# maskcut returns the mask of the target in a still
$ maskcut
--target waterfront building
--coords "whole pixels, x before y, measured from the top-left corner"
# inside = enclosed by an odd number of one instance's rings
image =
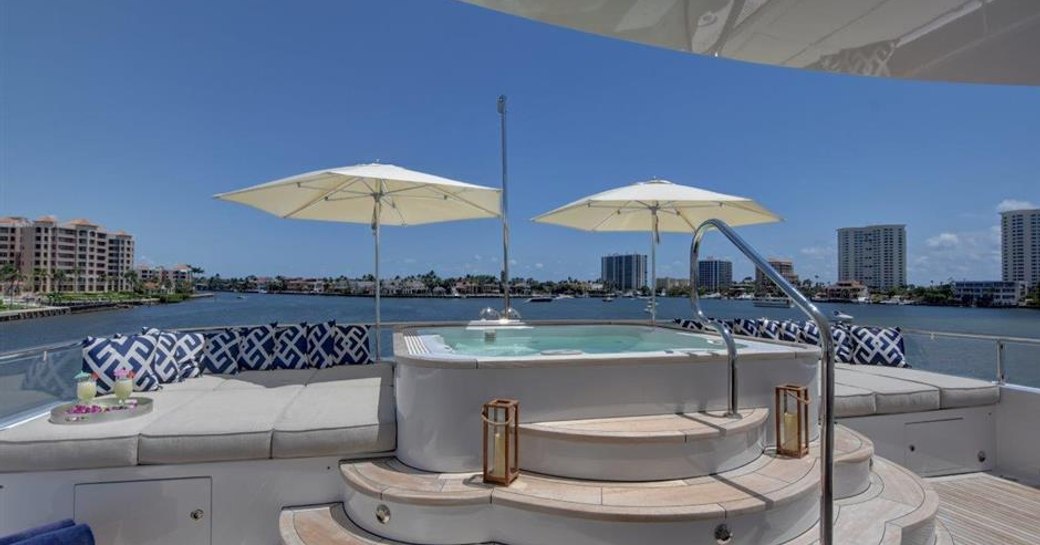
[[[769,258],[768,263],[786,280],[796,286],[799,282],[799,277],[795,272],[792,260],[780,258]],[[756,269],[755,278],[755,283],[757,291],[780,292],[774,283],[760,270]]]
[[[0,266],[11,265],[21,274],[24,284],[35,291],[47,292],[54,291],[95,292],[126,290],[129,282],[125,274],[132,269],[134,250],[134,238],[124,231],[109,232],[88,219],[76,219],[61,224],[55,216],[44,216],[35,220],[19,217],[0,218]]]
[[[665,277],[661,277],[657,279],[656,288],[659,292],[661,290],[684,289],[688,289],[690,285],[690,282],[688,278]]]
[[[624,291],[640,289],[647,286],[647,256],[643,254],[628,254],[622,255],[615,254],[601,257],[601,279],[609,289]]]
[[[730,287],[733,283],[732,274],[732,261],[709,258],[704,260],[700,260],[697,265],[698,269],[697,286],[698,289],[705,289],[711,292],[719,292]]]
[[[906,238],[905,225],[876,225],[872,226],[842,228],[838,230],[838,281],[855,280],[876,291],[886,291],[906,286]]]
[[[1040,281],[1040,208],[1001,212],[1002,279],[1007,282],[1024,282],[1028,289],[1035,287]]]
[[[976,304],[986,306],[1017,306],[1027,295],[1027,286],[1025,282],[1017,281],[956,281],[952,283],[952,296],[967,304]]]
[[[144,284],[151,284],[154,288],[172,290],[181,285],[194,286],[194,276],[191,266],[187,265],[177,265],[168,268],[163,266],[137,265],[136,272],[138,280]]]
[[[836,283],[828,286],[824,290],[825,297],[829,300],[846,301],[869,301],[870,293],[869,287],[856,280],[840,280]]]

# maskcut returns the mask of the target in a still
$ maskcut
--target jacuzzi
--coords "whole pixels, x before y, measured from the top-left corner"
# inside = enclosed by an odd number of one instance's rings
[[[510,398],[519,400],[521,423],[680,413],[727,408],[727,356],[724,343],[718,335],[673,327],[617,323],[534,322],[530,323],[471,322],[455,325],[407,326],[394,332],[395,384],[398,435],[397,457],[410,466],[434,472],[478,472],[481,467],[481,406],[492,398]],[[797,384],[808,386],[813,400],[810,414],[815,414],[818,395],[817,366],[820,355],[819,348],[775,341],[737,337],[739,408],[772,407],[776,385]]]

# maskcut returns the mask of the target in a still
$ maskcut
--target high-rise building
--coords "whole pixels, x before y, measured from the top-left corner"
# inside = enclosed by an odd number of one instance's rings
[[[768,263],[786,280],[792,284],[797,284],[799,281],[799,277],[794,271],[793,261],[788,259],[776,258],[769,258]],[[773,292],[778,290],[770,279],[760,270],[756,268],[756,272],[755,279],[756,289]]]
[[[838,281],[856,280],[875,291],[885,291],[906,286],[906,238],[905,225],[877,225],[873,226],[844,228],[838,229]]]
[[[1002,280],[1006,282],[1024,282],[1028,289],[1033,289],[1040,281],[1040,208],[1034,209],[1007,211],[1001,213]]]
[[[702,288],[712,292],[717,292],[729,288],[732,284],[732,263],[727,260],[709,258],[705,260],[700,260],[698,264],[697,288]]]
[[[601,257],[601,277],[608,289],[625,291],[630,290],[636,290],[647,286],[647,256],[641,254],[615,255]]]
[[[35,291],[66,291],[91,292],[127,290],[130,282],[124,277],[132,268],[134,256],[134,241],[132,236],[124,232],[109,233],[96,224],[85,219],[77,219],[62,224],[53,216],[46,216],[30,221],[23,217],[0,217],[0,265],[12,265],[21,273],[23,285]]]

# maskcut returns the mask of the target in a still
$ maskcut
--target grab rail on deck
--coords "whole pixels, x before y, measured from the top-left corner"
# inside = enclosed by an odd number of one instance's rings
[[[822,386],[820,410],[821,434],[821,497],[819,527],[819,544],[824,545],[833,545],[833,474],[834,452],[834,351],[830,325],[820,310],[785,279],[751,246],[726,223],[717,219],[708,219],[697,227],[691,245],[690,299],[698,320],[707,320],[700,306],[697,290],[698,260],[701,242],[706,231],[712,228],[718,230],[790,298],[799,309],[815,322],[819,330],[821,352],[821,382]],[[737,402],[736,357],[735,345],[728,327],[716,321],[708,321],[726,340],[730,358],[729,377],[729,392],[730,411],[735,411]]]

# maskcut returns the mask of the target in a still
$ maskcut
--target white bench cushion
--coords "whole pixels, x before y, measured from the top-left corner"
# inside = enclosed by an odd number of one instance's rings
[[[835,370],[835,383],[870,391],[874,393],[876,408],[875,414],[884,414],[918,412],[940,409],[940,394],[938,388],[923,384],[867,373],[858,372],[853,369],[857,366],[837,364]]]
[[[396,429],[394,391],[391,386],[370,382],[377,379],[359,379],[363,384],[350,384],[333,387],[326,384],[306,387],[293,401],[275,424],[272,439],[272,458],[283,458],[374,453],[394,450],[396,443]]]
[[[844,384],[835,383],[835,400],[834,405],[835,417],[840,418],[847,417],[871,415],[875,414],[877,410],[875,395],[873,391],[868,390],[861,388]]]
[[[47,415],[0,432],[0,472],[58,470],[132,466],[138,464],[138,434],[148,426],[202,395],[202,392],[171,392],[161,391],[142,394],[153,399],[153,409],[151,413],[138,417],[116,422],[76,425],[59,425],[50,423]]]
[[[342,365],[317,370],[307,383],[308,387],[319,386],[337,386],[349,383],[354,385],[363,384],[358,380],[367,379],[378,379],[370,382],[388,386],[393,386],[393,365],[383,362],[372,364]]]
[[[917,369],[895,368],[858,365],[860,366],[850,366],[852,371],[891,378],[934,387],[939,390],[940,398],[940,408],[945,409],[992,405],[998,403],[1000,398],[1000,390],[997,385],[986,381],[931,372]]]
[[[166,414],[142,431],[139,441],[139,464],[187,463],[270,458],[271,449],[271,434],[275,423],[295,397],[303,390],[303,386],[295,385],[269,389],[239,389],[217,390],[206,392],[188,404]]]
[[[234,375],[229,376],[216,390],[264,389],[281,388],[289,386],[301,386],[306,384],[315,373],[316,369],[281,369],[277,370],[251,371],[241,371]]]
[[[186,379],[178,383],[165,384],[162,391],[166,392],[181,391],[208,391],[217,389],[220,385],[224,383],[230,375],[222,375],[204,374],[198,377]]]

